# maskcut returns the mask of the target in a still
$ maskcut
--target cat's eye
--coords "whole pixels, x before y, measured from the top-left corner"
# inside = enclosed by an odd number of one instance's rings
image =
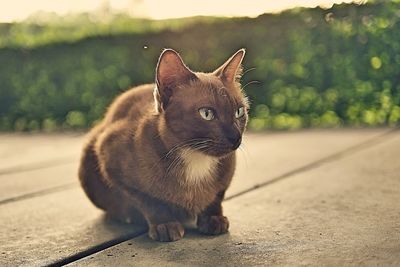
[[[244,114],[244,107],[240,107],[240,108],[236,110],[235,115],[236,118],[239,118],[243,116]]]
[[[200,107],[199,112],[202,118],[209,121],[213,119],[214,119],[214,113],[212,109],[208,108],[201,108]]]

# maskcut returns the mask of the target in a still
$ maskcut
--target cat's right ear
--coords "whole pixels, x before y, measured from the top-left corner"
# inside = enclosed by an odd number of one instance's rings
[[[154,92],[155,102],[156,100],[156,108],[158,112],[160,112],[165,109],[168,104],[169,99],[172,95],[174,90],[181,84],[186,83],[192,80],[196,79],[196,75],[185,65],[182,59],[177,52],[171,49],[165,49],[161,54],[157,64],[156,73],[156,88]]]
[[[220,67],[216,70],[214,71],[214,75],[215,75],[221,78],[224,83],[232,84],[238,81],[239,80],[242,73],[242,68],[241,64],[245,54],[245,49],[243,48],[239,50]]]

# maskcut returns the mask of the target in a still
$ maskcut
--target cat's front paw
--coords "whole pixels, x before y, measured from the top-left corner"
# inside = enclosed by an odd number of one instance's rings
[[[209,235],[217,235],[222,234],[228,232],[229,224],[227,217],[220,215],[222,216],[200,216],[197,223],[198,229],[201,233]]]
[[[150,224],[148,233],[150,238],[157,241],[168,242],[172,241],[176,241],[180,239],[184,236],[184,229],[181,223],[177,222],[166,222],[168,223],[156,224]]]

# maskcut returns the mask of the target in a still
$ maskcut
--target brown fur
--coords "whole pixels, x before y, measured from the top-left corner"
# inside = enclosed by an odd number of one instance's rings
[[[128,222],[147,224],[149,228],[149,236],[153,239],[163,241],[174,241],[182,238],[184,231],[182,223],[189,218],[197,218],[198,230],[206,234],[219,234],[228,231],[229,222],[222,212],[221,202],[234,174],[235,164],[235,150],[239,143],[247,122],[247,113],[248,105],[238,82],[244,50],[240,50],[218,69],[213,73],[195,73],[189,70],[175,51],[169,49],[164,51],[160,57],[156,71],[156,84],[143,85],[132,89],[119,96],[110,107],[103,121],[90,132],[88,141],[83,151],[79,173],[81,184],[91,201],[98,207],[106,211],[111,217]],[[199,113],[199,109],[205,107],[214,108],[215,118],[209,121],[202,118]],[[206,161],[215,162],[215,166],[207,172],[197,166],[197,159],[204,160],[204,166],[210,166]],[[245,107],[245,115],[240,118],[235,118],[235,112],[241,107]],[[196,166],[193,176],[189,177],[190,172],[186,166]],[[196,172],[201,174],[198,178]]]

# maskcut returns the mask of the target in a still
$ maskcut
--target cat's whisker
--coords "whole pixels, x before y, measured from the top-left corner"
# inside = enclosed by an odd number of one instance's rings
[[[243,72],[241,76],[243,77],[244,75],[251,71],[256,70],[256,68],[254,67],[252,68],[250,68]]]
[[[257,80],[254,80],[250,81],[243,86],[242,89],[243,91],[248,85],[255,84],[261,84],[261,82]]]
[[[198,138],[194,139],[191,139],[180,143],[172,147],[166,154],[159,158],[160,159],[153,164],[153,168],[155,167],[163,161],[169,157],[175,152],[182,148],[186,147],[192,143],[192,142],[196,142],[198,140],[203,140],[206,138]]]
[[[208,145],[201,145],[203,146],[199,146],[194,149],[200,151],[203,152],[204,152],[209,148],[211,147]]]
[[[173,147],[165,154],[164,158],[166,158],[171,154],[178,150],[187,146],[190,146],[191,144],[192,143],[200,141],[205,140],[205,138],[198,138],[194,139],[191,139],[178,144]]]
[[[194,150],[199,150],[201,151],[202,149],[210,146],[210,142],[212,146],[212,140],[210,139],[207,140],[203,140],[205,141],[198,142],[192,145],[191,148],[196,149]]]
[[[164,178],[171,172],[169,171],[173,170],[178,164],[179,163],[183,160],[179,157],[175,157],[172,162],[171,162],[166,170],[166,171],[163,178]]]
[[[246,168],[248,168],[248,154],[246,150],[243,145],[243,143],[240,147],[239,145],[239,150],[242,154],[244,159]]]

